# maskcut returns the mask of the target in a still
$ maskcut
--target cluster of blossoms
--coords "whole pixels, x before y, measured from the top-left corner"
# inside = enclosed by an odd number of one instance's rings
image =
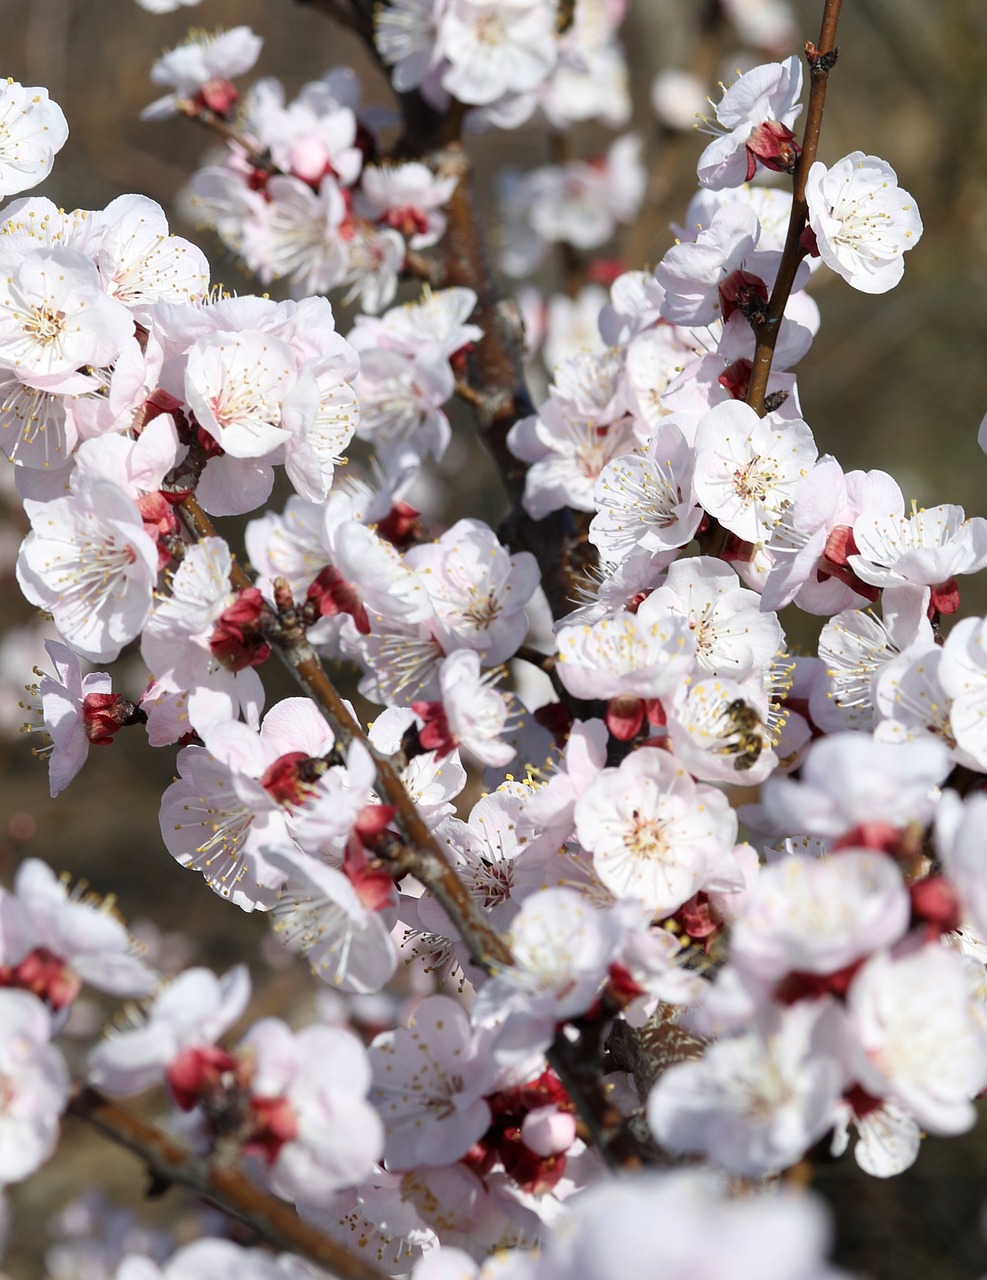
[[[62,212],[44,198],[22,198],[0,211],[0,431],[30,526],[16,563],[20,587],[58,630],[25,704],[45,733],[53,796],[125,728],[179,753],[159,814],[166,849],[239,910],[268,914],[276,937],[324,983],[323,1017],[298,1029],[271,1015],[229,1040],[251,1003],[248,969],[188,969],[166,983],[112,910],[28,859],[0,900],[0,1185],[22,1179],[51,1154],[69,1095],[68,1067],[54,1044],[84,986],[144,1002],[87,1052],[86,1082],[118,1097],[163,1088],[199,1152],[239,1150],[251,1180],[387,1275],[545,1280],[623,1274],[737,1276],[740,1256],[761,1278],[823,1280],[826,1237],[815,1203],[788,1193],[732,1199],[727,1175],[772,1179],[824,1141],[879,1177],[908,1168],[925,1133],[963,1133],[987,1084],[987,877],[983,863],[987,619],[958,620],[958,577],[987,567],[987,522],[950,505],[912,511],[887,473],[850,471],[819,450],[801,411],[795,372],[820,322],[806,287],[821,264],[869,294],[893,288],[923,224],[886,162],[859,152],[809,169],[798,264],[785,245],[793,198],[758,175],[795,169],[802,77],[796,59],[755,67],[722,94],[683,229],[653,272],[622,272],[601,301],[593,343],[559,356],[545,401],[505,434],[531,523],[565,512],[599,556],[576,607],[547,630],[539,561],[467,515],[440,532],[407,499],[420,472],[451,443],[447,406],[490,336],[473,288],[443,287],[388,309],[408,253],[440,244],[455,183],[419,162],[387,163],[348,75],[334,71],[286,105],[278,84],[262,80],[240,104],[230,78],[253,65],[260,44],[243,28],[165,54],[153,76],[174,91],[154,107],[236,126],[227,159],[192,182],[213,227],[264,281],[287,276],[302,294],[347,286],[365,309],[344,339],[326,297],[228,297],[211,289],[206,260],[147,198],[126,194],[102,210]],[[374,41],[398,88],[442,110],[453,97],[485,124],[517,123],[539,106],[556,126],[603,110],[576,105],[587,82],[613,107],[620,3],[580,3],[569,25],[554,0],[397,0],[376,10]],[[539,174],[524,195],[536,235],[591,247],[588,208],[623,221],[642,193],[631,140],[620,140],[600,172]],[[569,1054],[597,1055],[606,1032],[613,1047],[595,1077],[665,1152],[699,1154],[709,1169],[614,1180],[588,1126]],[[315,1276],[308,1264],[215,1239],[120,1259],[115,1279]],[[0,190],[15,195],[45,177],[66,128],[44,91],[8,85]],[[356,665],[360,693],[383,708],[369,728],[325,684],[318,656]],[[817,657],[790,657],[779,612],[790,605],[823,620]],[[311,694],[267,706],[259,670],[279,649]],[[99,670],[139,643],[145,689],[130,700]],[[523,700],[508,688],[508,663],[549,669],[552,688]],[[250,577],[207,517],[245,516]],[[621,1039],[653,1047],[647,1089],[617,1047]],[[756,388],[767,325],[777,329],[767,390]],[[343,461],[355,438],[374,451],[370,477]],[[294,492],[280,513],[266,509],[278,467]],[[786,268],[794,286],[771,315]],[[373,1008],[359,1035],[348,1014]]]
[[[374,42],[381,58],[390,69],[393,87],[399,91],[419,89],[428,104],[445,111],[452,98],[470,108],[473,126],[511,128],[526,122],[539,108],[552,128],[563,129],[576,122],[596,119],[617,127],[631,114],[626,62],[616,34],[626,8],[626,0],[583,0],[575,5],[560,5],[554,0],[399,0],[374,10]]]
[[[446,228],[444,211],[456,179],[437,176],[418,160],[400,163],[383,159],[373,114],[360,111],[360,85],[351,71],[342,67],[307,85],[288,103],[281,83],[271,78],[258,81],[242,99],[232,80],[254,66],[262,41],[246,26],[210,34],[198,33],[157,61],[151,77],[172,91],[146,108],[144,118],[160,119],[178,112],[236,124],[223,164],[210,164],[196,173],[190,185],[199,220],[215,230],[226,247],[241,258],[264,284],[286,278],[301,297],[346,285],[366,310],[376,311],[392,300],[407,253],[436,244]]]

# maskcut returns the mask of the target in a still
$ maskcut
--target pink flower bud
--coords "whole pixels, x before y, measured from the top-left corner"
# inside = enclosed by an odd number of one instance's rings
[[[576,1123],[573,1114],[559,1111],[553,1106],[544,1106],[529,1112],[522,1122],[521,1135],[524,1145],[539,1156],[547,1157],[565,1152],[572,1144],[576,1135]]]

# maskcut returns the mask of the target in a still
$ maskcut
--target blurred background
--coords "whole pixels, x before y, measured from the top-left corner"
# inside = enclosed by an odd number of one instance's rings
[[[969,514],[987,514],[987,460],[977,445],[977,428],[987,409],[987,6],[980,0],[850,0],[840,21],[840,61],[831,79],[819,158],[830,163],[854,149],[888,158],[921,210],[926,232],[897,289],[879,298],[856,293],[834,276],[820,273],[812,289],[824,317],[820,334],[799,375],[803,411],[823,452],[834,452],[845,468],[885,468],[920,505],[960,502]],[[142,192],[165,206],[176,232],[195,238],[213,255],[214,279],[245,292],[257,287],[182,215],[181,192],[211,140],[186,120],[141,124],[138,111],[158,94],[147,78],[153,59],[180,40],[189,26],[251,25],[266,41],[252,78],[271,74],[283,80],[289,97],[332,66],[351,65],[362,75],[366,101],[390,108],[393,95],[358,40],[323,15],[291,0],[205,0],[199,7],[156,18],[128,0],[0,0],[4,76],[47,87],[69,120],[70,137],[41,193],[67,208],[98,208],[123,191]],[[55,801],[48,800],[45,770],[18,732],[20,691],[40,657],[24,630],[33,620],[12,579],[22,529],[13,513],[0,526],[0,877],[7,881],[20,859],[33,854],[116,897],[128,921],[138,924],[155,954],[178,966],[188,958],[222,970],[247,955],[258,979],[257,1011],[284,1014],[311,997],[303,971],[264,962],[264,922],[239,915],[173,862],[161,845],[156,806],[174,768],[171,752],[149,750],[135,733],[115,750],[92,752],[83,776]],[[812,1180],[836,1208],[839,1262],[874,1277],[974,1277],[987,1270],[980,1219],[987,1196],[987,1133],[983,1125],[965,1139],[927,1142],[914,1170],[886,1184],[860,1175],[851,1161],[817,1167]],[[622,35],[629,54],[634,112],[630,125],[644,138],[650,185],[641,218],[611,249],[631,267],[655,264],[671,241],[668,223],[681,219],[691,193],[701,137],[660,126],[651,104],[651,83],[658,72],[682,68],[698,75],[716,97],[715,84],[771,56],[786,56],[818,33],[821,2],[792,0],[795,42],[767,53],[744,44],[732,23],[704,0],[631,0]],[[114,1204],[150,1223],[184,1212],[177,1192],[146,1202],[138,1164],[69,1124],[65,1128],[65,1154],[12,1195],[12,1244],[4,1264],[10,1277],[82,1278],[45,1237],[45,1219],[97,1181]],[[483,205],[496,235],[495,175],[503,165],[526,169],[553,159],[553,142],[543,124],[472,138]],[[495,473],[474,444],[465,418],[445,470],[458,479],[449,499],[449,518],[470,512],[496,521],[504,510]],[[614,134],[587,126],[572,135],[572,155],[602,153]],[[70,1237],[104,1229],[73,1204],[58,1229]],[[536,282],[547,292],[564,289],[567,263],[551,258]],[[963,613],[987,610],[987,595],[975,583],[964,586]],[[268,702],[292,691],[273,673]],[[93,1005],[80,1035],[97,1026],[104,1011]],[[144,675],[132,664],[129,677],[138,694]]]

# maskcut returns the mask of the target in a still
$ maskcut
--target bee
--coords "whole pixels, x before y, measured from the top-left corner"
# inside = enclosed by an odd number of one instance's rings
[[[716,752],[735,756],[734,767],[737,772],[747,771],[755,766],[763,750],[765,728],[759,712],[743,699],[739,698],[724,704],[721,716],[727,723],[726,729],[717,736],[729,740]]]

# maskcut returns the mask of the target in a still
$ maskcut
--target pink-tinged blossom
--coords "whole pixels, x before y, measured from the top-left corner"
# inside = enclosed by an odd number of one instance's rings
[[[594,495],[597,511],[590,525],[589,539],[608,560],[618,561],[637,550],[656,552],[685,546],[693,538],[702,516],[692,485],[693,453],[675,422],[660,425],[643,452],[623,455],[605,466],[596,483]]]
[[[716,126],[707,121],[705,131],[716,134],[725,131],[706,147],[697,164],[700,184],[717,190],[750,181],[761,166],[779,172],[792,172],[800,151],[791,128],[801,111],[802,72],[800,60],[793,56],[780,63],[771,63],[756,67],[742,76],[725,91],[719,103],[715,105]]]
[[[0,1079],[3,1085],[3,1106],[0,1115],[0,1186],[19,1181],[35,1171],[54,1151],[59,1135],[59,1117],[68,1100],[70,1080],[66,1065],[59,1051],[51,1045],[52,1027],[50,1013],[38,999],[24,991],[0,990]]]
[[[185,377],[185,396],[201,427],[221,445],[225,452],[236,458],[258,458],[269,454],[285,443],[288,432],[281,426],[282,402],[295,383],[296,363],[286,344],[266,333],[248,331],[237,334],[216,334],[200,338],[188,353]]]
[[[577,800],[574,813],[576,830],[580,842],[593,856],[593,865],[600,880],[617,897],[633,897],[660,916],[671,914],[717,875],[737,837],[737,820],[722,792],[697,783],[667,751],[643,747],[626,758],[618,768],[603,769]],[[721,886],[731,888],[729,878]]]
[[[529,0],[449,0],[439,28],[439,49],[449,62],[441,77],[442,86],[461,102],[473,105],[489,104],[508,93],[522,93],[536,89],[552,71],[557,58],[557,43],[553,28],[555,18],[549,5]]]
[[[138,636],[151,611],[153,589],[158,569],[158,548],[145,531],[142,514],[132,499],[113,482],[82,474],[74,484],[71,495],[48,502],[25,500],[25,510],[34,528],[22,544],[17,564],[17,577],[23,593],[31,603],[51,613],[58,631],[76,652],[94,661],[114,661],[126,643]]]
[[[508,785],[480,799],[471,811],[467,823],[450,817],[436,828],[436,838],[445,846],[457,874],[493,928],[506,932],[518,913],[518,900],[524,896],[518,885],[518,875],[526,873],[543,888],[543,870],[545,859],[531,854],[518,828],[519,810],[524,798],[520,784]],[[458,938],[458,934],[445,912],[430,893],[417,900],[416,916],[427,932],[448,939]],[[456,946],[464,967],[468,964],[465,948]]]
[[[864,1172],[875,1177],[892,1177],[910,1168],[917,1158],[921,1144],[921,1131],[917,1122],[890,1098],[878,1103],[864,1093],[866,1101],[860,1113],[855,1112],[851,1102],[845,1101],[839,1105],[830,1151],[835,1157],[844,1154],[849,1143],[850,1123],[857,1129],[857,1138],[853,1151],[855,1161]],[[863,1091],[851,1091],[851,1098],[855,1093]]]
[[[427,353],[429,358],[449,359],[465,346],[482,338],[484,332],[477,324],[465,323],[477,305],[477,294],[471,289],[460,286],[437,290],[425,289],[419,301],[392,308],[380,317],[359,316],[349,338],[355,348],[362,352],[378,349],[393,351],[413,359]]]
[[[863,733],[836,733],[816,742],[806,754],[799,781],[777,777],[768,781],[764,795],[764,808],[780,829],[836,838],[868,823],[886,823],[900,829],[914,822],[924,826],[931,819],[942,783],[952,767],[945,745],[933,739],[891,745],[882,743]]]
[[[958,638],[950,662],[958,660],[955,670],[964,670],[969,655],[968,679],[955,703],[943,682],[945,649],[929,637],[921,636],[901,654],[885,663],[872,682],[875,711],[881,718],[874,727],[875,737],[882,741],[897,742],[930,736],[938,738],[947,746],[955,763],[976,769],[987,763],[987,746],[979,729],[979,708],[984,695],[977,685],[985,682],[976,665],[977,645],[964,654],[964,638]],[[959,706],[956,726],[952,723],[955,704]],[[959,624],[949,633],[951,639],[960,628]],[[974,618],[974,632],[981,622]]]
[[[88,1067],[91,1082],[112,1093],[125,1096],[135,1094],[163,1082],[168,1068],[183,1054],[212,1047],[242,1016],[250,999],[251,985],[246,965],[237,965],[220,978],[207,969],[196,967],[188,969],[166,985],[143,1015],[134,1014],[134,1025],[115,1027],[89,1054]]]
[[[0,89],[0,199],[35,186],[46,178],[52,170],[54,157],[67,140],[68,126],[61,108],[49,98],[47,89],[8,81]]]
[[[397,289],[398,277],[406,258],[406,244],[402,236],[394,229],[377,227],[365,222],[348,229],[353,232],[344,242],[346,253],[346,270],[342,283],[350,287],[342,299],[347,304],[356,300],[364,311],[377,313],[393,301]]]
[[[246,623],[253,609],[241,610],[242,618],[235,617],[235,606],[251,593],[231,591],[232,556],[226,542],[219,538],[205,538],[189,547],[171,580],[171,594],[158,597],[142,638],[142,657],[163,691],[189,694],[188,713],[191,727],[201,733],[219,718],[237,718],[244,708],[247,720],[258,715],[264,699],[264,689],[253,665],[263,652],[270,653],[269,646],[258,649],[260,640],[235,643],[237,622]],[[219,697],[200,698],[199,690]]]
[[[386,823],[391,811],[379,806],[373,790],[376,777],[376,767],[369,750],[360,740],[353,740],[347,749],[345,766],[336,765],[322,772],[313,780],[298,772],[291,753],[281,759],[287,766],[280,779],[282,802],[286,804],[289,832],[302,849],[334,865],[344,865],[354,837],[366,819],[372,831],[379,831]],[[322,749],[308,751],[311,756],[324,755],[331,744],[331,733]],[[291,700],[304,705],[304,699]],[[272,773],[279,772],[276,762]]]
[[[201,872],[214,891],[247,911],[270,908],[286,875],[264,858],[263,848],[291,847],[287,819],[309,798],[310,789],[298,771],[299,760],[321,756],[331,748],[334,735],[309,699],[289,698],[275,705],[266,715],[259,734],[243,723],[220,721],[206,729],[206,747],[188,746],[177,755],[179,777],[164,793],[159,814],[163,841],[180,864]]]
[[[711,678],[681,684],[672,696],[662,701],[672,753],[692,775],[701,781],[755,786],[764,781],[778,765],[774,739],[768,724],[769,712],[762,674],[758,673],[744,684],[729,679]]]
[[[409,449],[422,458],[428,455],[441,459],[451,437],[449,422],[441,407],[453,397],[455,378],[446,359],[437,359],[426,349],[417,360],[398,352],[381,349],[363,349],[361,356],[361,369],[355,384],[361,410],[359,437],[370,442],[385,460]]]
[[[508,446],[514,456],[529,464],[525,479],[524,508],[537,521],[560,507],[570,506],[578,510],[595,511],[594,488],[608,462],[631,451],[635,443],[632,420],[624,417],[604,427],[593,414],[588,414],[560,397],[552,396],[535,415],[518,420],[508,433]]]
[[[577,295],[556,294],[548,298],[544,310],[537,319],[527,310],[522,299],[518,299],[524,323],[527,348],[531,355],[540,346],[545,367],[551,372],[563,361],[584,352],[602,354],[605,347],[599,332],[599,313],[607,298],[607,292],[600,286],[592,283],[583,286]],[[535,304],[540,310],[543,304],[539,295]],[[539,332],[543,327],[544,333],[541,337]]]
[[[176,11],[184,5],[189,7],[198,4],[201,0],[137,0],[138,5],[146,12],[161,14]]]
[[[866,586],[853,575],[847,559],[852,542],[846,536],[859,513],[871,510],[883,517],[901,515],[904,501],[893,478],[880,471],[845,473],[834,458],[821,458],[795,490],[791,506],[785,509],[773,530],[767,549],[772,562],[762,595],[764,607],[778,609],[794,600],[807,612],[827,616],[863,603]]]
[[[456,185],[455,177],[438,178],[421,162],[411,162],[399,165],[368,165],[362,170],[359,209],[373,219],[401,233],[412,249],[421,249],[436,244],[445,231],[446,217],[441,211],[448,202]]]
[[[315,976],[343,991],[365,994],[380,991],[392,976],[397,965],[397,952],[390,933],[394,912],[379,909],[383,904],[364,900],[358,888],[345,873],[312,856],[288,851],[266,850],[266,858],[284,872],[287,880],[272,911],[276,935],[291,950],[305,955]]]
[[[136,502],[143,516],[146,532],[157,541],[162,532],[177,533],[177,521],[161,492],[168,473],[186,455],[187,449],[179,443],[175,421],[171,413],[162,413],[152,419],[135,439],[130,435],[112,431],[81,441],[75,456],[76,465],[69,484],[75,488],[83,475],[113,482]],[[166,554],[161,558],[165,562],[171,557]]]
[[[640,604],[661,582],[666,569],[679,556],[678,548],[654,555],[645,552],[637,552],[616,563],[602,560],[594,567],[587,569],[585,580],[574,590],[574,599],[580,601],[563,619],[565,626],[592,625],[602,619],[626,613],[634,617]]]
[[[627,347],[637,334],[648,331],[658,321],[664,293],[652,274],[644,271],[627,271],[617,277],[610,289],[610,302],[603,307],[598,318],[600,335],[605,345],[618,348]]]
[[[845,1083],[844,1014],[831,998],[770,1011],[761,1027],[744,1034],[715,1042],[699,1060],[674,1064],[662,1075],[648,1097],[647,1121],[658,1142],[672,1153],[699,1152],[735,1173],[756,1177],[777,1172],[796,1163],[815,1142],[832,1127]]]
[[[56,394],[31,385],[31,379],[21,376],[16,369],[0,369],[0,447],[13,465],[39,471],[60,472],[68,460],[77,443],[78,435],[74,422],[66,412],[66,398],[62,393]],[[95,390],[95,380],[77,374],[81,388]]]
[[[482,763],[495,767],[507,765],[514,756],[514,747],[503,738],[510,715],[510,705],[506,697],[493,687],[492,679],[480,675],[480,655],[474,650],[460,648],[443,659],[439,672],[441,700],[435,703],[415,703],[412,708],[426,721],[419,735],[423,745],[445,755],[458,745]]]
[[[394,0],[387,6],[374,10],[374,43],[384,63],[392,68],[391,77],[394,89],[399,93],[418,87],[436,60],[435,48],[437,11],[435,0]]]
[[[90,238],[98,212],[77,209],[70,211],[60,209],[50,200],[44,197],[24,197],[6,206],[0,214],[0,232],[5,238],[6,245],[25,251],[40,247],[45,248],[61,247],[74,249],[87,254]]]
[[[866,293],[881,294],[895,287],[904,275],[903,253],[917,245],[924,227],[913,197],[898,186],[896,173],[885,160],[855,151],[829,168],[817,160],[810,168],[806,183],[808,221],[822,259],[853,287]]]
[[[651,912],[639,903],[626,899],[618,905],[617,910],[624,923],[625,933],[615,968],[611,971],[612,989],[619,988],[619,973],[622,969],[637,989],[623,1009],[622,1016],[632,1027],[641,1028],[655,1015],[661,1020],[670,1017],[675,1022],[676,1012],[661,1009],[661,1005],[694,1005],[700,1003],[708,990],[708,984],[687,968],[685,948],[688,944],[688,937],[681,942],[667,928],[653,928]]]
[[[577,6],[571,24],[559,38],[559,63],[538,94],[540,108],[553,129],[566,132],[572,124],[594,119],[612,129],[624,127],[632,114],[627,60],[616,30],[627,12],[624,0],[588,0],[581,8]]]
[[[669,567],[664,583],[648,596],[638,609],[638,618],[646,624],[665,618],[683,618],[695,640],[696,665],[709,673],[741,682],[752,675],[765,672],[784,645],[784,634],[776,614],[760,610],[758,595],[742,587],[732,567],[712,557],[701,556],[678,560]]]
[[[32,710],[40,713],[41,725],[25,725],[26,729],[45,729],[50,740],[47,746],[35,752],[48,758],[50,794],[54,797],[67,787],[85,763],[91,745],[106,745],[121,727],[139,723],[143,717],[134,703],[112,692],[111,678],[106,672],[95,672],[82,676],[79,658],[69,649],[56,641],[45,641],[45,648],[56,675],[36,671],[40,676],[39,683],[29,688]]]
[[[878,587],[909,585],[933,587],[933,604],[940,612],[954,612],[959,601],[954,575],[978,572],[987,562],[987,519],[980,517],[966,518],[962,507],[944,504],[915,512],[909,517],[893,514],[883,516],[861,515],[853,523],[853,537],[858,553],[847,555],[848,564],[861,580]]]
[[[533,1065],[551,1043],[557,1023],[588,1011],[608,978],[610,965],[617,955],[623,929],[614,911],[596,909],[586,898],[568,887],[543,888],[526,899],[507,936],[514,962],[483,984],[473,1010],[474,1023],[495,1029],[494,1057],[505,1066]]]
[[[285,106],[283,86],[271,78],[254,83],[243,107],[245,129],[250,137],[256,138],[261,147],[269,147],[276,166],[315,186],[328,170],[347,188],[355,183],[360,174],[363,157],[356,140],[358,124],[354,110],[361,95],[357,78],[349,68],[335,68],[319,80],[304,84],[294,100]]]
[[[72,1002],[81,981],[114,995],[138,997],[148,995],[157,986],[157,973],[139,956],[138,947],[113,909],[113,902],[71,891],[64,879],[58,879],[46,864],[32,857],[20,865],[12,893],[0,888],[0,949],[5,985],[28,986],[57,1008]]]
[[[635,432],[638,437],[649,436],[659,430],[674,409],[670,395],[665,396],[687,376],[703,350],[697,331],[659,322],[655,327],[635,336],[627,349],[624,362],[624,373],[629,408],[635,419]],[[684,418],[673,419],[690,445],[694,432],[694,423],[691,416]],[[649,437],[644,445],[649,452],[654,445]],[[717,373],[729,362],[725,358],[720,364]],[[703,412],[710,406],[704,399]]]
[[[298,494],[311,501],[323,502],[327,499],[337,466],[345,461],[343,451],[352,439],[359,420],[359,407],[355,390],[348,380],[356,377],[358,364],[354,354],[343,340],[336,338],[341,350],[324,357],[310,360],[299,370],[296,384],[282,403],[282,425],[289,433],[285,445],[285,472]]]
[[[256,207],[250,198],[253,193],[241,189],[242,180],[220,171],[203,170],[193,178],[193,191],[206,205],[208,215],[222,236],[264,283],[284,277],[303,293],[337,287],[345,277],[349,261],[344,234],[348,209],[343,194],[334,178],[327,175],[315,191],[308,183],[292,176],[272,177],[264,191],[270,202]]]
[[[691,130],[695,125],[697,117],[701,117],[707,105],[707,98],[703,83],[693,74],[679,69],[667,69],[656,75],[651,84],[650,94],[651,104],[659,123],[668,129],[679,131]]]
[[[909,927],[910,899],[896,862],[885,854],[859,850],[847,850],[823,859],[798,856],[786,857],[760,870],[741,915],[732,928],[730,957],[741,971],[771,984],[791,973],[832,974],[877,950],[897,943]]]
[[[522,642],[529,626],[524,609],[538,585],[539,571],[534,556],[525,551],[510,555],[485,523],[466,518],[457,522],[434,543],[420,545],[407,552],[404,563],[418,575],[430,598],[441,625],[450,635],[450,647],[464,646],[478,651],[485,666],[494,666],[508,659]]]
[[[118,357],[127,341],[133,336],[133,320],[126,306],[104,293],[96,267],[81,253],[64,248],[38,249],[12,257],[7,253],[0,261],[0,362],[32,378],[43,379],[47,391],[77,390],[73,383],[80,367],[109,365]]]
[[[980,618],[965,618],[956,624],[949,633],[943,646],[927,656],[918,671],[931,667],[943,697],[941,702],[934,702],[928,708],[924,724],[939,726],[947,743],[953,737],[956,745],[970,759],[964,761],[979,769],[987,768],[987,634],[987,620]]]
[[[789,1280],[845,1280],[844,1273],[832,1270],[824,1260],[831,1238],[823,1200],[783,1186],[738,1197],[727,1181],[707,1170],[688,1169],[607,1180],[579,1197],[578,1210],[564,1220],[545,1243],[537,1272],[539,1280],[612,1280],[616,1276],[634,1275],[640,1280]],[[425,1262],[413,1280],[429,1280]],[[454,1280],[440,1274],[434,1280]]]
[[[115,1280],[222,1280],[234,1276],[239,1280],[317,1280],[318,1273],[294,1254],[285,1254],[275,1257],[265,1250],[245,1247],[230,1240],[215,1238],[203,1238],[177,1249],[167,1261],[162,1265],[146,1257],[130,1253],[113,1276]],[[137,0],[146,8],[150,8],[149,0]],[[197,3],[199,0],[183,0],[183,3]]]
[[[577,698],[590,699],[621,697],[657,698],[670,694],[682,679],[690,674],[695,664],[695,638],[684,619],[667,619],[646,623],[630,612],[619,611],[590,625],[562,625],[557,636],[559,677],[566,689]]]
[[[173,90],[141,111],[141,119],[164,119],[179,112],[182,102],[190,102],[225,115],[238,96],[230,80],[251,70],[261,52],[262,40],[245,25],[226,30],[193,32],[186,41],[164,54],[154,63],[150,75],[153,84],[168,87]]]
[[[294,1120],[292,1137],[278,1144],[270,1167],[275,1192],[296,1201],[318,1204],[335,1191],[356,1185],[371,1174],[384,1149],[384,1133],[380,1118],[367,1099],[372,1074],[366,1050],[354,1034],[340,1028],[315,1024],[295,1034],[278,1018],[265,1018],[254,1024],[238,1050],[252,1062],[251,1090],[253,1097],[287,1105]]]
[[[777,270],[777,253],[754,256],[761,231],[757,215],[748,204],[736,203],[717,210],[708,228],[701,230],[695,240],[677,244],[667,251],[655,271],[655,279],[664,292],[661,308],[662,317],[674,324],[708,325],[725,314],[721,286],[741,271],[760,280],[762,288],[767,292],[771,277]]]
[[[435,700],[439,695],[438,673],[445,651],[437,620],[433,617],[427,621],[416,623],[386,619],[374,624],[371,634],[359,639],[359,658],[368,671],[358,687],[361,694],[379,703],[407,707],[417,700]]]
[[[526,219],[532,231],[546,244],[562,242],[583,250],[596,248],[606,243],[621,224],[632,222],[644,197],[646,174],[641,159],[641,140],[637,135],[629,134],[615,140],[606,155],[595,162],[573,160],[561,166],[549,165],[533,171],[522,180],[523,199],[527,207]]]
[[[559,765],[531,795],[523,800],[517,826],[524,838],[527,857],[536,852],[554,851],[568,839],[573,829],[573,811],[577,799],[605,765],[608,735],[605,724],[600,720],[576,721],[570,730]]]
[[[312,581],[331,559],[324,528],[328,511],[323,505],[307,501],[294,495],[289,497],[281,514],[267,510],[248,523],[245,533],[246,549],[260,589],[268,596],[272,594],[274,577],[285,577],[294,596],[302,596]],[[330,501],[340,502],[340,490],[335,490]]]
[[[767,543],[784,510],[791,502],[798,484],[808,474],[818,455],[809,426],[799,419],[787,423],[770,414],[761,419],[747,404],[732,400],[715,407],[701,419],[696,431],[695,493],[705,510],[736,536],[752,544]]]
[[[734,27],[741,42],[769,51],[787,48],[797,42],[800,30],[788,0],[723,0],[724,15]]]
[[[519,829],[519,815],[527,793],[521,784],[508,782],[492,793],[481,798],[473,807],[465,824],[446,824],[447,838],[455,856],[458,871],[468,889],[488,916],[494,928],[506,930],[517,914],[518,902],[536,887],[544,887],[544,859],[533,855]],[[519,886],[518,877],[527,875],[526,888]]]
[[[935,827],[936,845],[944,870],[958,893],[965,918],[970,919],[980,935],[987,935],[987,869],[984,857],[984,832],[987,828],[987,795],[976,793],[963,801],[953,792],[946,791],[937,810]]]
[[[749,205],[757,215],[761,228],[759,247],[763,250],[784,250],[793,197],[790,190],[786,191],[782,187],[746,184],[736,188],[719,191],[700,187],[690,200],[681,224],[673,223],[671,228],[679,240],[688,241],[695,239],[701,229],[709,225],[718,210],[729,205],[740,203]]]
[[[987,1042],[982,1017],[982,1002],[972,985],[963,957],[935,943],[894,956],[882,951],[871,958],[856,975],[847,994],[853,1072],[870,1095],[893,1100],[930,1132],[942,1134],[965,1133],[976,1121],[973,1099],[987,1086]]]
[[[842,611],[823,626],[819,642],[819,657],[826,665],[827,681],[815,683],[810,695],[810,712],[815,723],[827,733],[848,729],[871,730],[874,718],[873,685],[882,669],[913,643],[930,644],[934,639],[928,616],[929,592],[916,587],[889,587],[882,592],[882,618],[877,618],[870,610],[850,609]]]
[[[462,792],[467,780],[467,773],[460,760],[458,749],[440,759],[436,751],[427,751],[415,756],[400,772],[403,785],[414,800],[422,817],[429,826],[433,826],[454,811],[453,799]],[[374,721],[368,733],[369,740],[376,749],[386,755],[399,753],[402,737],[415,719],[412,710],[392,707],[383,711]]]
[[[109,203],[96,217],[96,237],[91,249],[106,292],[127,306],[137,319],[147,324],[151,316],[150,306],[161,300],[192,305],[206,301],[210,278],[208,261],[200,248],[181,237],[169,234],[166,216],[160,205],[145,196],[122,195]]]
[[[491,1111],[483,1097],[493,1092],[498,1068],[490,1053],[490,1033],[472,1028],[467,1014],[459,1004],[444,996],[434,994],[418,1004],[407,1025],[376,1036],[368,1052],[374,1080],[370,1100],[383,1118],[386,1135],[384,1155],[390,1169],[412,1169],[422,1165],[447,1165],[459,1160],[483,1135],[491,1123]]]

